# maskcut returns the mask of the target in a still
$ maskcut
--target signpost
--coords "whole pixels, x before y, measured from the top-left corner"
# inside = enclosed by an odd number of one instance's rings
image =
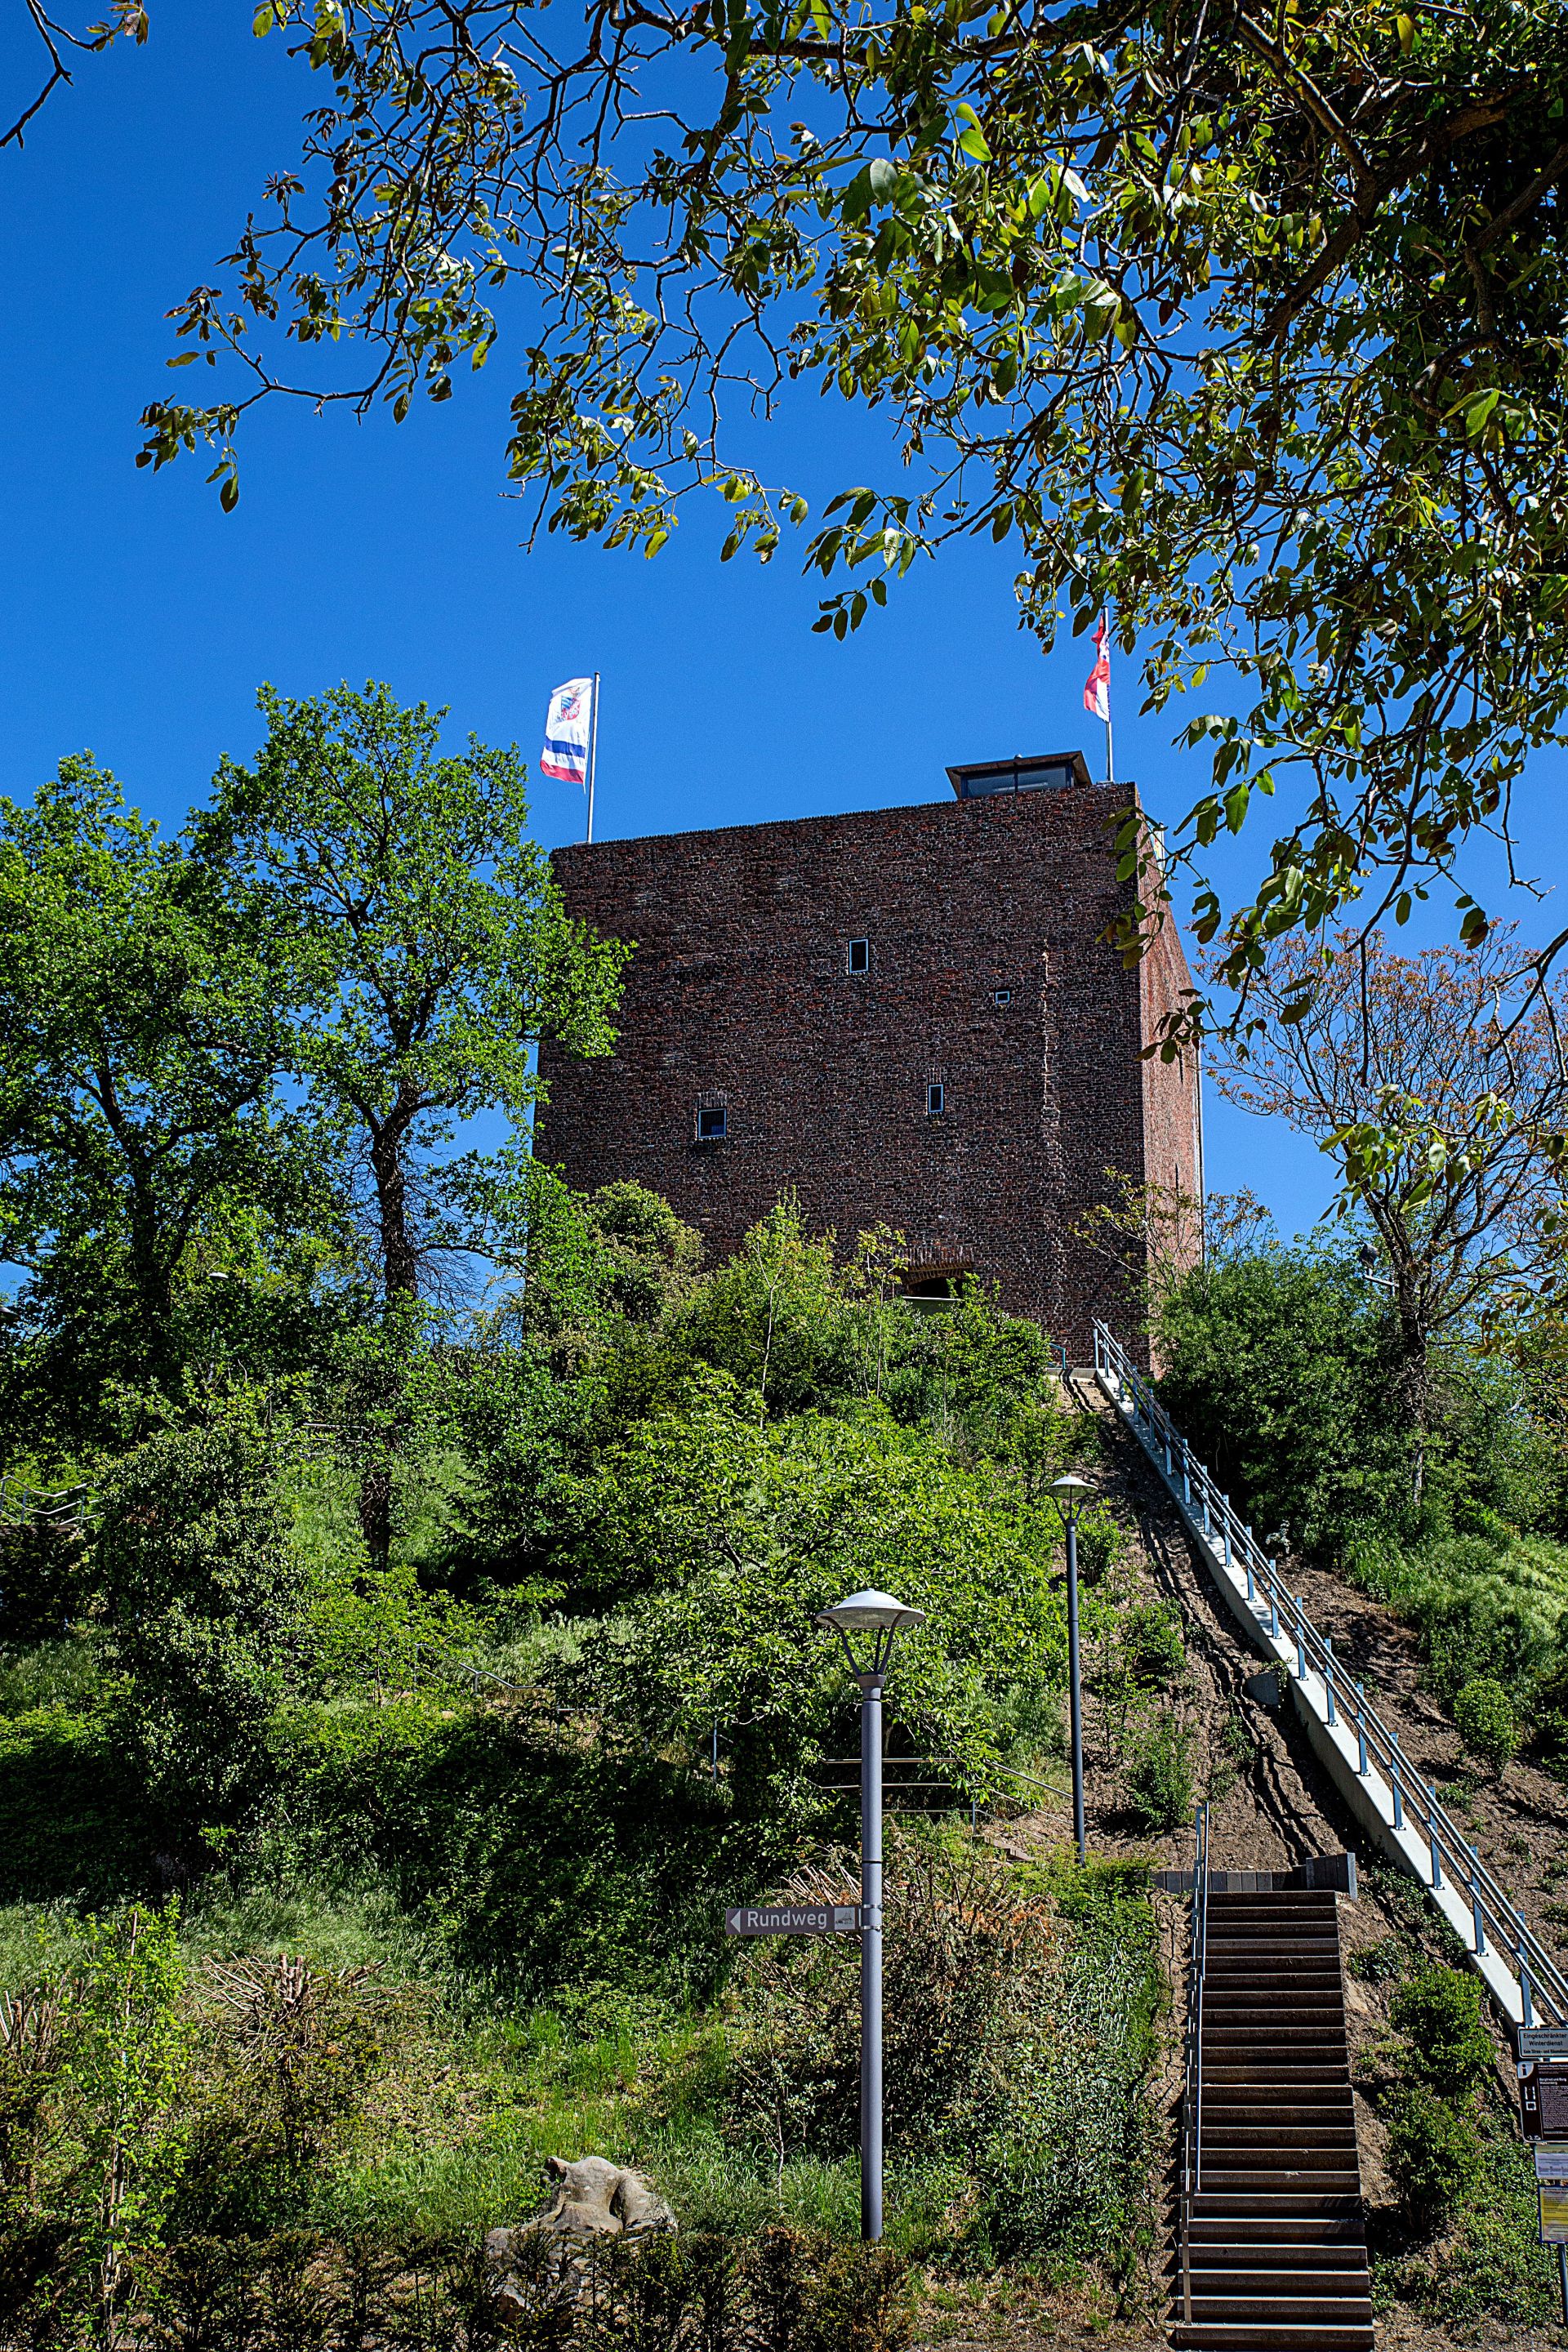
[[[858,1904],[817,1906],[731,1907],[724,1912],[725,1932],[739,1936],[793,1935],[821,1935],[860,1932],[861,1924],[860,1907]]]

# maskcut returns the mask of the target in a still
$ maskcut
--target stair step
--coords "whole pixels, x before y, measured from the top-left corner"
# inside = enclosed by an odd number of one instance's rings
[[[1272,2011],[1279,2018],[1319,2015],[1319,2011],[1339,2019],[1344,2017],[1344,1999],[1337,1985],[1322,1985],[1304,1992],[1258,1992],[1249,1975],[1243,1983],[1221,1983],[1217,1979],[1204,1986],[1204,2009],[1255,2009]]]
[[[1204,2084],[1204,2131],[1208,2131],[1208,2124],[1253,2124],[1266,2118],[1285,2129],[1299,2124],[1350,2124],[1355,2112],[1349,2088],[1324,2088],[1317,2094],[1298,2094],[1292,2101],[1275,2098],[1236,2098],[1233,2084],[1225,2084],[1225,2098],[1215,2098],[1207,2084]]]
[[[1336,2251],[1353,2250],[1359,2260],[1364,2253],[1364,2228],[1359,2214],[1329,2216],[1314,2211],[1301,2214],[1263,2217],[1235,2212],[1194,2216],[1189,2227],[1193,2247],[1290,2248],[1299,2254],[1304,2247],[1314,2245]]]
[[[1261,2020],[1255,2023],[1212,2023],[1205,2020],[1204,2041],[1205,2054],[1211,2046],[1217,2052],[1251,2044],[1279,2047],[1283,2052],[1310,2047],[1345,2047],[1344,2028],[1310,2025],[1270,2027]]]
[[[1278,2320],[1312,2321],[1321,2319],[1339,2324],[1372,2321],[1370,2294],[1338,2296],[1310,2290],[1300,2294],[1277,2287],[1258,2295],[1238,2293],[1199,2295],[1194,2283],[1192,2296],[1194,2321],[1202,2316],[1221,2319],[1241,2319],[1252,2315]]]
[[[1316,2062],[1273,2065],[1256,2059],[1249,2061],[1244,2053],[1238,2051],[1213,2067],[1205,2066],[1205,2093],[1211,2084],[1231,2087],[1245,2085],[1264,2085],[1283,2091],[1349,2085],[1348,2063]]]
[[[1244,2352],[1371,2352],[1375,2340],[1371,2324],[1339,2326],[1263,2320],[1245,2321],[1194,2320],[1192,2324],[1177,2321],[1169,2329],[1171,2345],[1179,2347],[1211,2347],[1214,2352],[1233,2345]]]
[[[1205,2164],[1230,2152],[1279,2150],[1282,2155],[1291,2151],[1355,2151],[1358,2146],[1352,2121],[1341,2126],[1297,2126],[1287,2140],[1274,2123],[1221,2123],[1205,2114],[1201,2147],[1202,2161]]]
[[[1367,2252],[1359,2239],[1321,2242],[1295,2240],[1238,2242],[1223,2238],[1191,2242],[1189,2252],[1193,2276],[1200,2271],[1228,2273],[1279,2269],[1294,2273],[1307,2271],[1365,2278]],[[1183,2265],[1179,2246],[1170,2254],[1169,2268],[1177,2273]]]
[[[1310,2192],[1293,2185],[1289,2189],[1277,2183],[1270,2188],[1225,2189],[1206,2187],[1193,2199],[1193,2221],[1217,2221],[1228,2227],[1244,2221],[1348,2220],[1362,2227],[1362,2203],[1359,2194],[1338,2188]]]
[[[1267,1944],[1210,1944],[1205,1957],[1205,1972],[1211,1976],[1220,1970],[1231,1974],[1258,1967],[1277,1975],[1289,1970],[1290,1962],[1299,1958],[1303,1966],[1326,1972],[1335,1967],[1338,1957],[1338,1945],[1311,1945],[1304,1948],[1289,1942],[1270,1942]]]
[[[1207,1985],[1227,1988],[1233,1985],[1244,1985],[1261,1993],[1275,1991],[1289,1994],[1299,1991],[1329,1991],[1343,1996],[1340,1971],[1336,1969],[1299,1973],[1291,1970],[1240,1969],[1235,1970],[1210,1969],[1207,1972]]]
[[[1184,2284],[1189,2276],[1195,2311],[1201,2293],[1205,2308],[1212,2308],[1217,2300],[1246,2298],[1258,2301],[1302,2300],[1342,2305],[1348,2301],[1366,2302],[1370,2295],[1369,2275],[1364,2262],[1337,2271],[1325,2267],[1303,2269],[1279,2267],[1248,2268],[1200,2264],[1194,2261],[1187,2272],[1177,2271]]]

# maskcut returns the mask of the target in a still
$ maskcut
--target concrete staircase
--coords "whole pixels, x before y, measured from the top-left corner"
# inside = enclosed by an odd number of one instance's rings
[[[1354,2115],[1350,2084],[1336,1899],[1331,1892],[1209,1893],[1202,1999],[1201,2104],[1196,2187],[1184,2221],[1179,2181],[1171,2341],[1177,2347],[1277,2348],[1279,2352],[1363,2352],[1373,2341]]]

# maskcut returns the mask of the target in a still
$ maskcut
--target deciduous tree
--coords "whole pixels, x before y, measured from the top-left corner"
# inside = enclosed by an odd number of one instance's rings
[[[1370,1278],[1385,1283],[1398,1335],[1399,1378],[1410,1426],[1426,1427],[1432,1346],[1558,1276],[1564,1120],[1568,1120],[1568,1074],[1560,1026],[1563,1000],[1520,980],[1517,941],[1503,929],[1469,952],[1433,949],[1409,958],[1393,953],[1380,933],[1313,946],[1280,940],[1260,961],[1254,977],[1251,1024],[1218,1073],[1222,1091],[1249,1110],[1281,1118],[1314,1138],[1340,1169],[1345,1200],[1367,1218],[1376,1236]]]
[[[295,1073],[345,1141],[365,1200],[368,1234],[386,1301],[410,1301],[430,1286],[437,1265],[471,1238],[431,1166],[462,1121],[489,1110],[520,1121],[539,1091],[531,1047],[542,1033],[584,1055],[606,1053],[627,948],[568,918],[544,854],[528,839],[523,769],[514,751],[489,748],[471,737],[465,755],[445,756],[438,746],[443,712],[400,707],[385,687],[345,688],[296,701],[264,688],[259,700],[269,731],[253,771],[226,759],[195,835],[205,856],[249,879],[249,908],[273,936],[289,940],[302,978],[288,1048]],[[476,1179],[485,1165],[469,1156],[461,1168]]]
[[[66,761],[27,809],[0,803],[0,1254],[26,1272],[17,1331],[37,1337],[58,1410],[109,1377],[178,1398],[184,1388],[192,1289],[200,1287],[203,1239],[221,1259],[227,1223],[270,1211],[286,1223],[307,1216],[299,1122],[279,1104],[275,1088],[286,1042],[279,1001],[288,992],[280,942],[242,919],[216,873],[126,805],[117,782],[85,756]]]

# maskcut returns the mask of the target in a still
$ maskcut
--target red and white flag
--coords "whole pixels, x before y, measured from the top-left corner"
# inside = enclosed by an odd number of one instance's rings
[[[1096,662],[1084,688],[1084,709],[1103,722],[1110,722],[1110,661],[1107,618],[1102,613],[1094,633]]]

